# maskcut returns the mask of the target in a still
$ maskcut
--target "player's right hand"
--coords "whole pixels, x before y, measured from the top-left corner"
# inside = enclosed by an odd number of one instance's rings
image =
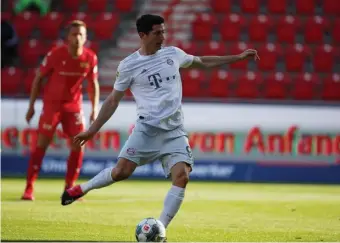
[[[26,114],[26,120],[29,125],[30,121],[34,115],[35,113],[34,107],[32,107],[30,106]]]
[[[79,146],[83,146],[86,142],[92,138],[94,134],[93,134],[88,131],[84,131],[86,132],[82,132],[75,136],[73,141],[74,143],[75,144]]]

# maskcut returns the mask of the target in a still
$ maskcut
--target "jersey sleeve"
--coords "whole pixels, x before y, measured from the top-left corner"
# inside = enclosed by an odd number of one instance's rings
[[[96,54],[95,53],[92,57],[91,64],[92,62],[91,68],[87,76],[87,78],[89,82],[93,82],[93,81],[98,79],[98,59]]]
[[[39,70],[42,76],[45,76],[50,73],[53,69],[55,63],[56,57],[56,52],[53,50],[51,50],[44,58],[40,66]]]
[[[188,54],[179,48],[177,47],[173,47],[175,48],[177,60],[178,60],[181,68],[185,68],[189,67],[192,63],[194,59],[194,56],[189,54]]]
[[[130,86],[132,82],[132,78],[131,74],[132,73],[127,70],[126,69],[122,63],[120,63],[117,69],[116,75],[116,79],[114,83],[114,89],[119,91],[123,91],[127,90]]]

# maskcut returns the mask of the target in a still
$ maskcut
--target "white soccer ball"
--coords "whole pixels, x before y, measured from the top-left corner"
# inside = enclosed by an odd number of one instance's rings
[[[158,220],[154,218],[146,218],[139,222],[136,228],[135,234],[137,242],[164,242],[166,239],[166,230],[163,224]]]

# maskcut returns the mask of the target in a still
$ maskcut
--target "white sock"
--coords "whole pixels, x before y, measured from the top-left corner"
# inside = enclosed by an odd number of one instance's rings
[[[113,168],[107,168],[103,170],[90,180],[80,185],[81,188],[84,194],[85,194],[91,190],[96,189],[97,189],[108,186],[114,183],[111,174]]]
[[[185,190],[185,188],[181,188],[173,185],[170,189],[164,201],[164,207],[160,217],[159,220],[164,224],[165,228],[167,227],[178,211],[181,205],[184,198]]]

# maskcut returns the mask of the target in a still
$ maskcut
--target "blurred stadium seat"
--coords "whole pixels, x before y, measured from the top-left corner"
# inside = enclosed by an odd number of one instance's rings
[[[297,31],[299,31],[301,27],[301,24],[299,19],[293,16],[289,15],[285,16],[280,16],[277,23],[275,32],[276,30],[277,39],[279,42],[294,43],[295,43]]]
[[[322,98],[326,100],[333,100],[340,101],[340,73],[335,73],[333,74],[329,74],[325,77],[323,81]]]
[[[294,85],[292,88],[292,98],[298,100],[312,100],[316,93],[317,87],[318,89],[319,80],[317,75],[312,73],[301,73],[293,79],[293,83]]]
[[[219,27],[219,29],[221,36],[224,41],[237,41],[240,39],[240,35],[242,30],[246,25],[246,21],[245,18],[240,15],[236,14],[229,14],[224,16],[222,21]]]
[[[22,85],[22,80],[23,74],[22,70],[19,69],[14,67],[10,67],[6,68],[3,68],[1,71],[1,91],[2,95],[16,95],[19,91],[20,86]]]

